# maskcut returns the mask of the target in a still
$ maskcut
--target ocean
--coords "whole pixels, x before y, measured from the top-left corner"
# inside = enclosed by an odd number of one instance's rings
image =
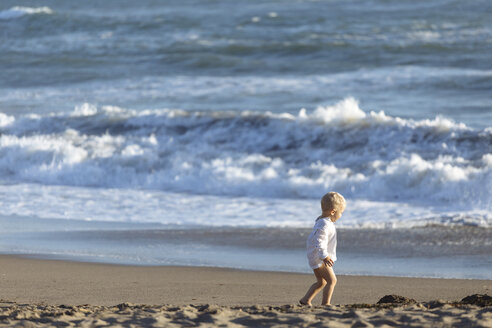
[[[272,0],[260,1],[194,0],[170,1],[5,1],[0,2],[0,253],[118,264],[210,266],[257,270],[310,272],[305,253],[305,240],[319,213],[319,198],[328,191],[339,191],[347,200],[347,209],[338,223],[338,260],[334,267],[338,274],[492,279],[492,26],[490,1],[344,1]]]

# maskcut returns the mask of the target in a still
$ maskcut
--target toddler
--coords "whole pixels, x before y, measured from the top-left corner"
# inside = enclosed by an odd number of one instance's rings
[[[322,197],[321,202],[322,213],[317,219],[312,231],[307,240],[307,255],[310,267],[311,267],[317,280],[309,289],[306,294],[299,302],[303,305],[312,306],[311,302],[317,293],[323,289],[322,305],[330,305],[333,292],[337,280],[332,267],[336,259],[336,247],[337,243],[336,236],[336,231],[334,223],[341,217],[346,206],[346,202],[343,196],[336,192],[329,192]]]

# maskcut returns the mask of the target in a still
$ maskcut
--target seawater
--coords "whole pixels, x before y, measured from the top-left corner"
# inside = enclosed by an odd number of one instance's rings
[[[492,67],[492,24],[486,13],[492,10],[488,1],[465,3],[433,0],[425,3],[373,1],[363,3],[352,1],[165,1],[116,1],[72,3],[53,1],[3,1],[0,6],[0,252],[107,262],[153,265],[207,265],[253,269],[309,272],[303,249],[306,235],[319,212],[319,199],[326,191],[337,190],[347,197],[348,207],[339,223],[339,273],[474,278],[491,279],[492,254]]]

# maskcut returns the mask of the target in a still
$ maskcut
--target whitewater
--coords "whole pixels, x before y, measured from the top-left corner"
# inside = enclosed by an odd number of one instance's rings
[[[297,115],[251,112],[194,112],[172,109],[138,111],[111,106],[96,106],[85,103],[67,114],[53,113],[44,115],[0,116],[0,171],[2,182],[9,187],[37,184],[48,190],[75,194],[67,199],[67,208],[79,208],[83,215],[76,215],[77,219],[111,218],[125,221],[198,224],[204,223],[182,210],[175,194],[182,194],[198,203],[212,203],[218,206],[236,208],[238,198],[254,199],[255,205],[248,207],[248,220],[229,219],[232,215],[213,214],[217,206],[212,206],[208,215],[214,217],[213,225],[265,225],[262,215],[257,214],[273,204],[289,209],[290,213],[279,222],[265,224],[283,226],[305,226],[309,224],[296,202],[308,204],[326,190],[338,190],[353,202],[345,224],[350,226],[400,222],[406,226],[429,224],[474,224],[490,228],[492,173],[492,129],[477,130],[441,117],[430,120],[417,121],[388,116],[382,112],[363,112],[354,98],[347,98],[333,105],[312,110],[301,109]],[[111,213],[97,214],[101,197],[108,190],[136,190],[128,202],[132,202],[132,215],[117,215],[118,208]],[[162,210],[140,198],[159,191],[173,194],[165,201],[173,216],[158,215]],[[78,196],[70,187],[94,188],[95,213],[82,204],[76,205]],[[3,207],[8,214],[24,213],[15,198],[10,204],[4,201]],[[367,219],[361,209],[367,210],[368,203],[379,214]],[[25,204],[43,213],[42,206]],[[50,204],[43,198],[40,203]]]

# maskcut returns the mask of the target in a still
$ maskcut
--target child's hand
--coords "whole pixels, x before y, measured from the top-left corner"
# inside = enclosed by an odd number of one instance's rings
[[[323,262],[330,267],[332,267],[334,263],[334,261],[328,257],[327,256],[324,260],[323,258]]]

